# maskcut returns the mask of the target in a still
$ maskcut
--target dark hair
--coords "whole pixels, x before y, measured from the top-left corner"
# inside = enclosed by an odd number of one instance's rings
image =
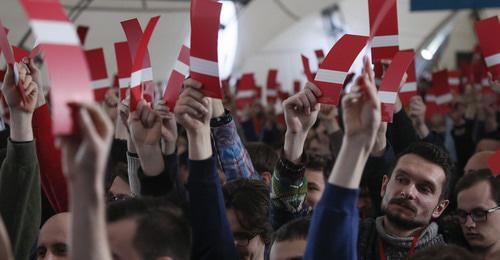
[[[275,166],[279,158],[277,154],[272,147],[264,143],[260,142],[248,142],[245,146],[253,164],[255,170],[260,174],[267,171],[272,174]]]
[[[187,260],[190,259],[191,245],[191,229],[182,210],[173,204],[164,200],[149,198],[133,198],[128,200],[118,201],[110,204],[107,209],[107,222],[111,223],[122,220],[133,218],[137,223],[137,228],[133,244],[143,259],[155,259],[162,256],[169,256],[175,259]]]
[[[305,166],[306,169],[321,171],[325,182],[326,183],[330,174],[331,170],[333,166],[333,161],[327,157],[322,155],[311,153],[312,154],[307,154]]]
[[[302,240],[302,239],[306,240],[308,233],[311,220],[309,217],[305,217],[296,219],[290,221],[279,228],[273,235],[273,241],[272,243],[276,242],[287,241]]]
[[[398,156],[396,161],[387,175],[390,177],[400,159],[405,155],[412,154],[416,155],[432,163],[437,165],[444,170],[445,177],[445,181],[443,182],[442,189],[441,198],[448,199],[450,192],[450,183],[454,173],[454,165],[448,153],[440,147],[436,145],[426,142],[415,142],[410,145],[404,150]]]
[[[478,258],[464,248],[454,245],[444,245],[440,246],[434,246],[426,248],[427,249],[417,251],[415,254],[408,258],[408,260],[425,260],[429,259],[438,260],[453,260],[457,259],[466,260],[478,260]]]
[[[272,227],[269,221],[270,200],[269,191],[266,185],[262,182],[258,180],[238,179],[227,183],[223,187],[223,194],[224,196],[226,209],[233,209],[240,225],[245,229],[253,233],[258,233],[267,245],[270,241]]]
[[[460,192],[473,186],[480,182],[485,181],[490,184],[491,192],[491,196],[492,200],[499,204],[500,204],[500,177],[493,177],[491,170],[487,169],[481,169],[479,170],[473,170],[466,174],[461,178],[459,180],[455,188],[455,193],[457,197]]]

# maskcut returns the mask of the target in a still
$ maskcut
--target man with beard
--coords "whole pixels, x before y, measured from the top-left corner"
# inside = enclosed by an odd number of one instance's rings
[[[457,210],[456,214],[464,235],[473,253],[486,260],[495,259],[500,259],[500,177],[493,177],[490,170],[486,169],[473,171],[463,176],[458,182],[456,187],[457,201]]]
[[[360,226],[358,245],[358,253],[359,259],[404,259],[419,250],[432,246],[445,245],[442,235],[438,234],[438,225],[431,220],[438,218],[444,211],[448,205],[449,181],[452,169],[452,163],[447,153],[437,146],[427,143],[419,142],[411,145],[400,154],[392,171],[383,177],[381,193],[382,199],[381,209],[384,215],[374,219],[367,219]]]

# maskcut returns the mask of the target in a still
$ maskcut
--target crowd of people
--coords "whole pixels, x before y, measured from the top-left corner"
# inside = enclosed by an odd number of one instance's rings
[[[488,166],[488,159],[500,148],[499,107],[500,83],[490,78],[490,86],[496,94],[485,94],[471,83],[464,84],[452,101],[450,114],[427,117],[423,93],[412,97],[408,107],[396,102],[393,123],[381,122],[381,108],[371,62],[365,57],[363,71],[350,91],[343,93],[339,107],[318,103],[322,91],[310,81],[301,91],[283,100],[284,126],[272,108],[262,106],[258,100],[237,112],[233,95],[226,92],[223,100],[206,97],[202,92],[203,83],[187,78],[173,111],[162,101],[149,103],[141,99],[135,111],[129,111],[129,98],[120,101],[117,89],[110,89],[103,103],[72,103],[74,122],[78,130],[71,136],[52,136],[50,124],[50,104],[37,64],[27,58],[15,64],[27,98],[21,99],[14,78],[14,67],[7,68],[2,88],[3,97],[8,109],[2,118],[8,127],[1,133],[0,206],[0,259],[146,259],[250,259],[254,260],[333,259],[500,259],[500,180]]]

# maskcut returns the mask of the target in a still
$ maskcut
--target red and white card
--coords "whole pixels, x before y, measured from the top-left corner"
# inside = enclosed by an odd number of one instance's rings
[[[218,43],[219,22],[222,4],[215,1],[199,0],[192,0],[190,17],[191,21],[191,35],[190,72],[191,78],[201,82],[203,85],[201,90],[205,96],[221,99],[222,96],[219,77],[218,58],[218,53],[217,49]]]
[[[453,99],[453,95],[450,88],[448,81],[448,70],[442,70],[434,73],[432,79],[433,85],[427,91],[426,99],[427,105],[427,114],[429,118],[434,113],[438,113],[445,114],[450,112],[449,104]]]
[[[325,57],[324,51],[322,49],[318,49],[314,51],[315,53],[315,55],[317,59],[318,65],[322,63]]]
[[[236,106],[238,110],[244,109],[244,107],[253,103],[255,99],[259,97],[255,81],[254,73],[247,73],[242,75],[238,82],[236,89]]]
[[[301,54],[301,58],[303,66],[304,74],[305,74],[308,81],[310,82],[314,82],[314,76],[310,68],[310,65],[309,60],[306,56],[302,55]]]
[[[392,123],[394,108],[397,98],[398,92],[400,88],[402,80],[405,74],[415,57],[415,52],[412,50],[405,51],[399,51],[394,57],[386,72],[378,91],[378,96],[381,102],[382,118],[382,122],[388,122]]]
[[[460,94],[460,72],[455,70],[453,71],[448,71],[448,85],[449,85],[452,92],[458,94]]]
[[[266,96],[267,104],[275,104],[278,98],[279,83],[277,82],[277,78],[278,70],[276,69],[270,69],[268,72],[266,88]]]
[[[166,103],[172,112],[181,91],[183,83],[185,79],[189,74],[189,65],[190,49],[186,45],[182,45],[177,59],[174,65],[174,67],[171,73],[164,92],[163,99]]]
[[[141,28],[140,24],[137,18],[132,19],[120,22],[125,33],[129,47],[130,55],[132,58],[132,62],[135,63],[135,57],[139,48],[140,41],[143,36],[143,32]],[[146,101],[151,102],[154,98],[154,90],[153,73],[149,53],[147,47],[146,48],[144,58],[141,69],[142,77],[142,87],[140,88],[141,94]]]
[[[500,23],[498,18],[499,17],[495,16],[493,17],[475,22],[475,27],[478,38],[481,48],[482,53],[484,57],[485,62],[489,72],[493,75],[493,80],[500,80],[500,39],[498,36],[500,33]]]
[[[153,100],[154,96],[154,83],[151,78],[153,78],[151,69],[144,69],[144,58],[146,54],[147,50],[147,46],[151,37],[155,27],[159,20],[160,16],[155,16],[150,19],[146,28],[140,39],[133,61],[130,88],[131,97],[130,102],[130,110],[131,112],[135,111],[138,103],[142,98],[149,102]],[[150,89],[151,87],[146,87],[146,83],[150,83],[152,86],[152,90],[153,92],[149,94],[149,98],[145,98],[147,97],[146,90],[143,96],[143,85],[145,90]],[[130,41],[129,44],[130,47]]]
[[[411,97],[417,95],[416,71],[415,65],[415,61],[413,60],[408,68],[407,72],[407,79],[406,81],[400,89],[399,94],[400,99],[403,105],[404,106],[408,106],[410,102]]]
[[[369,17],[371,34],[373,37],[371,43],[371,47],[372,61],[378,61],[384,59],[392,59],[399,50],[398,20],[397,9],[397,5],[396,1],[391,5],[390,5],[388,10],[383,10],[390,1],[384,0],[368,0],[369,12]]]
[[[130,78],[132,67],[132,59],[130,55],[129,47],[127,42],[118,42],[114,44],[117,69],[118,84],[120,91],[120,100],[126,99],[126,93],[130,86]]]
[[[85,52],[86,58],[90,72],[92,81],[92,87],[94,91],[95,101],[104,101],[106,92],[110,89],[110,82],[108,77],[103,48],[97,48],[99,49],[86,50]]]
[[[363,54],[362,50],[367,46],[368,37],[364,36],[346,34],[335,43],[320,66],[314,80],[315,83],[321,91],[322,95],[319,99],[320,103],[337,105],[339,101],[341,92],[345,81],[348,74],[356,60],[360,60]]]
[[[66,135],[74,133],[78,129],[72,118],[72,109],[69,105],[76,102],[93,102],[94,98],[91,86],[90,74],[88,70],[84,54],[81,47],[75,28],[66,15],[64,9],[61,5],[58,0],[19,0],[28,16],[30,21],[31,27],[41,48],[44,53],[44,59],[48,65],[49,78],[51,82],[51,95],[53,127],[53,131],[55,135]]]
[[[81,45],[84,46],[85,44],[86,39],[89,29],[89,27],[87,26],[83,26],[81,25],[77,27],[77,32]]]
[[[301,90],[301,81],[299,80],[294,80],[293,83],[293,93],[296,94],[300,92]]]

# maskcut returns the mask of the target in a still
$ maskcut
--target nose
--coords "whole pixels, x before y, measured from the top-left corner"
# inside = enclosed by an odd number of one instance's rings
[[[401,193],[405,195],[403,196],[410,200],[414,200],[415,199],[416,189],[415,185],[411,184],[412,185],[408,185],[402,188]]]
[[[466,218],[465,224],[464,222],[465,227],[470,228],[474,228],[476,225],[477,224],[473,221],[471,216],[469,215],[467,215]]]

